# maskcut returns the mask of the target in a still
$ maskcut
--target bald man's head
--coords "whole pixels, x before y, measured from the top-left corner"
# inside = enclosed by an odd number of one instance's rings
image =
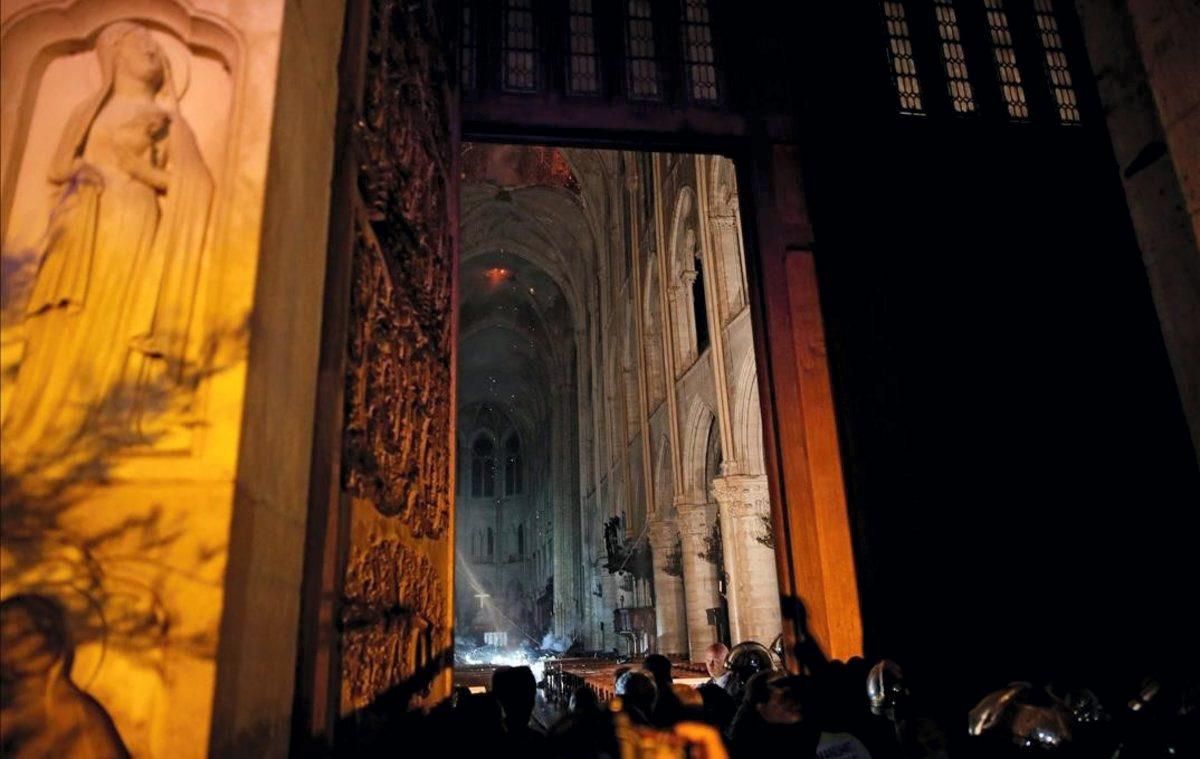
[[[705,651],[705,664],[708,672],[713,679],[718,678],[725,674],[727,670],[725,662],[729,654],[729,648],[722,643],[717,643],[710,645]]]

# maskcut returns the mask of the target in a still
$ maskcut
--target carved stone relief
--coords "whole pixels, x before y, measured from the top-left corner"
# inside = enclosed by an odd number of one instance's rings
[[[455,148],[451,136],[447,68],[430,4],[377,0],[368,3],[370,17],[362,111],[355,128],[357,171],[343,435],[343,489],[350,497],[352,511],[342,598],[341,711],[344,716],[376,708],[403,709],[431,703],[448,694],[451,643],[450,583],[453,546],[450,540],[452,452],[453,264],[458,220],[451,185]]]
[[[201,448],[198,431],[225,442],[235,432],[243,385],[227,373],[213,415],[206,380],[221,370],[244,361],[244,334],[217,330],[215,323],[242,325],[251,303],[252,277],[232,277],[219,308],[211,307],[211,282],[230,259],[255,262],[263,185],[241,173],[234,184],[230,164],[266,162],[266,142],[243,137],[269,131],[269,120],[245,117],[250,98],[240,98],[242,15],[209,12],[212,4],[13,0],[0,9],[2,77],[0,344],[0,465],[0,597],[23,600],[18,616],[31,614],[28,598],[36,598],[54,630],[69,630],[73,671],[64,685],[71,704],[102,702],[110,714],[83,728],[98,737],[115,728],[133,756],[200,756],[206,750],[229,535],[234,445]],[[92,750],[123,756],[99,737]],[[273,42],[266,38],[254,56],[271,56]],[[251,110],[260,115],[271,106],[255,100]],[[4,665],[12,664],[6,639]]]
[[[369,224],[360,218],[354,255],[351,303],[351,331],[347,377],[347,414],[344,443],[346,490],[371,501],[382,516],[397,516],[411,527],[416,536],[439,537],[445,534],[449,521],[449,460],[450,378],[448,334],[440,328],[432,337],[422,328],[421,317],[412,297],[411,280],[394,281],[389,260],[400,256],[385,253]]]
[[[362,150],[360,182],[366,212],[358,216],[357,244],[354,255],[345,434],[345,485],[349,492],[371,500],[383,515],[397,515],[411,526],[416,536],[441,537],[447,530],[450,512],[451,324],[451,284],[453,232],[447,207],[450,151],[448,116],[444,99],[445,71],[437,50],[431,48],[423,14],[402,12],[395,2],[372,2],[372,34],[369,47],[365,110],[360,132]],[[442,114],[442,119],[429,119],[430,112]]]
[[[107,449],[151,444],[163,435],[168,418],[186,413],[188,384],[196,380],[194,318],[215,186],[209,165],[212,152],[221,150],[224,128],[201,116],[202,136],[192,126],[195,104],[185,105],[187,91],[198,77],[204,97],[218,96],[213,111],[221,111],[221,88],[228,98],[227,75],[208,60],[195,59],[178,39],[133,21],[116,21],[102,28],[89,51],[57,58],[46,67],[27,125],[27,138],[18,176],[5,187],[3,322],[7,381],[3,427],[7,466],[25,469],[57,458],[83,441]]]
[[[427,692],[429,685],[428,668],[437,666],[446,633],[444,626],[447,593],[436,569],[426,557],[391,539],[379,539],[370,546],[357,546],[346,572],[341,619],[343,634],[342,667],[342,708],[363,708],[378,696],[394,688],[410,689],[412,696]]]

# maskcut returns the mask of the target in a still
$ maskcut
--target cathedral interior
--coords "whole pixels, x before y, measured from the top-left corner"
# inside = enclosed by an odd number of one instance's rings
[[[956,757],[1157,757],[1200,755],[1196,534],[1200,465],[1200,10],[1191,0],[885,0],[813,3],[716,0],[2,0],[0,27],[0,755],[7,757],[685,756]]]
[[[468,143],[463,146],[462,258],[460,280],[456,529],[456,633],[465,645],[485,646],[488,634],[540,648],[548,634],[555,645],[634,656],[657,652],[699,661],[712,643],[751,640],[773,643],[782,635],[767,483],[735,175],[731,160],[722,157]]]

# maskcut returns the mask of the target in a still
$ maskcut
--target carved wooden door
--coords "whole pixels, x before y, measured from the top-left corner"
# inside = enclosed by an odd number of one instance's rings
[[[300,656],[298,664],[294,739],[344,744],[379,715],[428,706],[449,694],[452,659],[453,534],[452,525],[457,209],[457,111],[446,56],[431,1],[350,0],[340,68],[338,149],[333,186],[329,255]]]

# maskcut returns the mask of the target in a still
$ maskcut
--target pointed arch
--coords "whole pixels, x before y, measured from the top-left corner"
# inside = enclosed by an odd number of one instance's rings
[[[625,419],[622,444],[627,444],[633,437],[639,425],[640,418],[637,364],[635,357],[635,348],[637,340],[634,317],[634,305],[632,299],[628,299],[623,307],[624,323],[622,338],[622,363],[621,367],[623,384]]]
[[[524,466],[523,449],[520,436],[516,430],[512,429],[506,435],[503,448],[504,464],[505,469],[504,474],[505,480],[504,493],[507,497],[523,494],[524,490]]]
[[[743,360],[737,372],[734,388],[733,429],[736,458],[742,473],[752,475],[765,474],[762,420],[755,357],[751,350]]]
[[[677,370],[681,371],[690,366],[703,350],[702,342],[706,342],[707,332],[706,306],[703,296],[703,274],[698,255],[698,247],[694,217],[695,193],[689,186],[679,190],[672,218],[669,249],[669,280],[667,284],[672,323],[676,325],[674,350],[677,363]]]
[[[709,222],[716,266],[717,292],[720,299],[719,309],[722,324],[726,324],[746,306],[746,273],[741,238],[740,214],[735,166],[729,158],[715,156],[710,159],[709,186]]]
[[[680,491],[690,499],[704,499],[708,489],[707,474],[710,436],[716,423],[716,416],[703,401],[695,399],[689,411],[684,429],[683,486]]]
[[[660,436],[654,461],[653,475],[653,501],[656,515],[664,516],[674,512],[674,485],[671,458],[671,443],[668,435],[664,434]]]
[[[649,408],[648,413],[654,409],[665,397],[665,369],[662,340],[662,322],[660,310],[660,287],[658,269],[657,253],[652,251],[648,257],[648,263],[643,286],[643,341],[644,345]]]
[[[476,434],[471,451],[472,458],[471,473],[471,497],[492,497],[495,493],[495,461],[496,449],[494,436],[488,431],[482,430]]]

